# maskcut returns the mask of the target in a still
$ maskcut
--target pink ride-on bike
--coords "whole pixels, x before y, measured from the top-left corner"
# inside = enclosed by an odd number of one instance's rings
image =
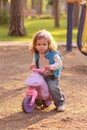
[[[33,73],[31,74],[30,75],[26,80],[25,83],[26,87],[27,85],[28,87],[25,92],[25,96],[22,102],[22,108],[24,112],[28,113],[33,111],[36,105],[39,106],[45,105],[43,106],[47,107],[52,103],[52,99],[49,92],[48,87],[42,75],[40,74],[42,73],[46,70],[44,69],[39,69],[33,68]]]

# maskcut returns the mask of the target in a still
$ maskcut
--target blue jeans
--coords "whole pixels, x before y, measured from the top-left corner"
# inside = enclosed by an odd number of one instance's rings
[[[48,85],[49,90],[53,100],[56,107],[58,107],[64,104],[64,100],[63,96],[59,87],[59,78],[57,78],[52,75],[47,75],[49,76],[44,76],[44,78]]]

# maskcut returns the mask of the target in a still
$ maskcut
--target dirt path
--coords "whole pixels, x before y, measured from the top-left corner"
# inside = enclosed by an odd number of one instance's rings
[[[77,48],[73,48],[72,52],[66,52],[66,51],[65,47],[59,47],[59,51],[60,51],[63,57],[63,70],[62,72],[60,84],[61,88],[65,95],[66,99],[66,110],[64,113],[60,113],[55,111],[55,106],[52,104],[49,108],[43,109],[36,109],[31,113],[26,114],[22,111],[21,104],[24,97],[25,88],[23,83],[29,74],[28,69],[29,64],[32,60],[32,56],[29,52],[28,47],[15,47],[1,47],[0,45],[0,130],[53,130],[87,130],[87,57],[80,53],[78,49]]]

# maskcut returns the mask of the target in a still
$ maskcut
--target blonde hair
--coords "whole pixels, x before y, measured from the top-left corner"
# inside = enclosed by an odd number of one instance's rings
[[[32,42],[30,46],[30,50],[33,52],[37,52],[36,47],[35,49],[37,41],[37,40],[45,38],[47,40],[48,44],[48,50],[53,51],[53,50],[57,50],[57,47],[55,42],[52,36],[48,31],[44,30],[41,30],[37,32],[34,36]]]

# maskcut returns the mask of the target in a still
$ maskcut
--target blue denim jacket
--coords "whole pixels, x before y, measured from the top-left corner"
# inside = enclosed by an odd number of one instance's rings
[[[57,54],[59,55],[61,59],[62,59],[62,58],[59,52],[57,51],[50,51],[48,50],[45,55],[45,56],[49,61],[49,63],[50,65],[55,63],[54,59],[54,55]],[[60,73],[62,69],[62,65],[59,69],[55,70],[53,70],[53,75],[56,77],[60,76]],[[39,58],[39,53],[35,53],[35,62],[37,62]]]

